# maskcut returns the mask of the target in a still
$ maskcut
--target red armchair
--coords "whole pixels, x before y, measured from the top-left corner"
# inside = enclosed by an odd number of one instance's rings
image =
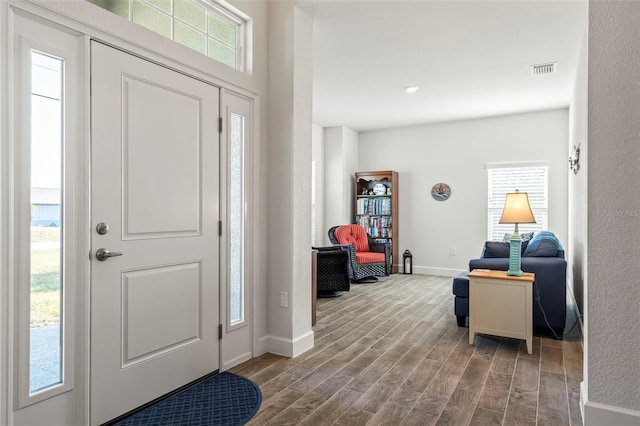
[[[390,244],[377,242],[367,234],[365,230],[362,226],[353,224],[354,225],[333,226],[328,232],[329,239],[333,245],[339,247],[348,254],[348,269],[350,279],[354,282],[373,282],[377,281],[376,276],[386,276],[390,274],[391,270],[391,249]]]

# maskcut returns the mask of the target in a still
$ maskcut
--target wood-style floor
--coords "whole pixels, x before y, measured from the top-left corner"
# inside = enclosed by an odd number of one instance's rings
[[[532,356],[527,354],[525,341],[487,336],[476,337],[475,347],[468,344],[468,329],[458,327],[454,316],[450,277],[394,274],[374,284],[351,285],[351,291],[338,298],[318,300],[315,348],[293,359],[266,354],[235,367],[230,371],[249,377],[259,385],[263,395],[262,406],[249,425],[468,425],[582,425],[579,404],[579,384],[582,379],[582,347],[578,332],[574,331],[561,342],[535,332]],[[573,324],[573,315],[569,313],[567,323]]]

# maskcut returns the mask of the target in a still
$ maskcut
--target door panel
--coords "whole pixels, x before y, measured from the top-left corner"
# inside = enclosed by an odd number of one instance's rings
[[[94,42],[92,46],[91,112],[92,116],[92,202],[91,343],[91,416],[93,425],[105,422],[219,368],[219,343],[217,333],[219,321],[219,137],[217,129],[219,91],[215,87],[117,50]],[[95,254],[100,248],[122,254],[100,261]],[[99,234],[95,229],[100,222],[109,226],[107,234]]]

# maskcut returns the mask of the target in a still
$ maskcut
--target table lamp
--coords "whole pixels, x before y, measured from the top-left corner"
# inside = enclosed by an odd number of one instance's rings
[[[522,272],[520,268],[521,264],[521,238],[518,229],[518,223],[536,223],[529,202],[527,193],[522,193],[517,190],[513,193],[507,193],[503,212],[499,222],[501,224],[515,224],[515,229],[510,242],[509,268],[507,272],[508,276],[522,276]]]

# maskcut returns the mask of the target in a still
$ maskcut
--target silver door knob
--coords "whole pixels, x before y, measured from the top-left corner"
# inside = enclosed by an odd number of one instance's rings
[[[109,258],[112,257],[121,256],[124,254],[121,252],[110,252],[110,251],[103,248],[101,248],[96,251],[95,256],[99,261],[105,261]]]

